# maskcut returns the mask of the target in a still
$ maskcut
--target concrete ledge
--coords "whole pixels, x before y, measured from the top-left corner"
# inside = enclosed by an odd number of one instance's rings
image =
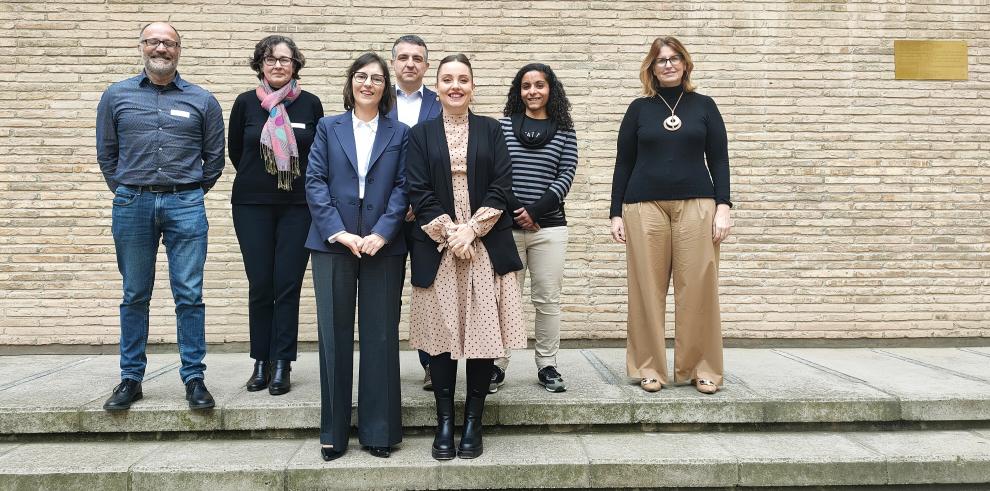
[[[894,484],[911,484],[918,483],[929,484],[963,482],[983,482],[990,483],[990,469],[985,464],[990,458],[990,443],[985,432],[950,431],[934,433],[920,432],[887,433],[869,432],[850,435],[850,439],[875,452],[883,452],[887,461],[887,482]]]
[[[285,471],[290,459],[300,450],[301,442],[297,440],[228,440],[196,442],[192,445],[177,442],[161,445],[154,453],[131,466],[131,490],[167,490],[183,491],[208,488],[214,490],[283,489],[285,485]]]
[[[552,395],[538,385],[531,350],[514,353],[504,388],[490,398],[485,422],[506,426],[644,425],[647,429],[663,429],[664,425],[916,423],[990,421],[990,348],[824,349],[730,349],[725,352],[727,371],[724,389],[714,396],[701,395],[688,385],[672,385],[657,393],[646,393],[625,376],[625,353],[623,349],[562,350],[557,358],[569,391]],[[148,371],[143,386],[144,398],[126,412],[106,413],[101,406],[118,379],[117,356],[60,355],[56,356],[0,357],[0,435],[76,433],[131,433],[305,430],[318,428],[320,409],[318,360],[314,353],[301,353],[292,373],[293,391],[274,398],[265,391],[248,393],[243,387],[253,363],[244,353],[208,355],[207,383],[218,403],[211,411],[189,411],[179,379],[177,354],[150,354]],[[429,427],[435,419],[432,393],[421,390],[422,372],[414,352],[401,352],[402,418],[406,427]]]
[[[724,348],[766,349],[771,348],[951,348],[962,347],[990,347],[990,337],[907,337],[899,338],[723,338]],[[115,344],[75,344],[53,343],[32,345],[24,344],[12,344],[0,345],[0,356],[15,355],[116,355],[120,348]],[[626,338],[610,338],[608,339],[561,339],[561,349],[571,349],[625,348]],[[229,341],[220,343],[208,343],[208,353],[244,353],[249,351],[250,345],[249,341]],[[174,343],[148,343],[147,353],[177,353],[177,345]],[[315,351],[319,348],[317,341],[298,341],[299,352]],[[408,340],[399,341],[400,349],[409,350]],[[666,339],[667,348],[673,348],[673,339]],[[533,339],[528,340],[529,349],[533,347]],[[356,341],[355,350],[359,349]]]
[[[861,486],[986,483],[990,478],[990,437],[977,432],[924,431],[879,433],[639,433],[544,435],[488,435],[485,453],[479,459],[438,462],[430,457],[431,436],[408,437],[388,459],[373,458],[353,439],[347,454],[334,462],[321,461],[318,439],[181,441],[145,443],[121,442],[113,443],[21,444],[0,453],[0,489],[307,489],[358,489],[403,488],[407,489],[532,488],[558,487],[579,488],[647,487],[651,488],[765,486]]]

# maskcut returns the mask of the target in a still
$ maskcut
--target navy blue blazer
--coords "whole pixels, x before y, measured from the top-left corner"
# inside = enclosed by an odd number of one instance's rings
[[[352,119],[352,111],[337,115],[321,118],[317,126],[314,142],[310,151],[305,183],[307,200],[312,217],[312,222],[305,246],[314,251],[331,253],[352,254],[346,247],[338,243],[328,243],[327,239],[337,233],[344,231],[363,237],[375,232],[388,242],[376,255],[404,255],[407,250],[403,234],[399,233],[408,206],[405,161],[408,127],[395,119],[380,115],[375,140],[373,144],[363,200],[359,199],[356,147]]]
[[[429,89],[424,84],[423,91],[423,98],[417,123],[421,123],[425,121],[433,119],[440,115],[442,107],[437,98],[437,94],[433,91]],[[388,117],[394,121],[398,121],[397,112],[397,107],[393,107],[388,114]],[[398,91],[397,87],[393,86],[393,90]]]

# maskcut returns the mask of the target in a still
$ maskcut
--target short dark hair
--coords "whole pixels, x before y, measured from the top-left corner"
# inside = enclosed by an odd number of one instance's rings
[[[299,73],[305,65],[305,58],[292,39],[288,37],[280,35],[269,35],[261,40],[256,44],[250,66],[256,73],[259,80],[264,78],[262,66],[264,57],[271,55],[275,47],[280,44],[286,44],[292,53],[293,65],[292,79],[300,79]]]
[[[379,115],[384,115],[389,113],[395,104],[395,92],[392,86],[388,66],[384,59],[377,54],[370,52],[366,52],[360,56],[351,64],[346,73],[346,79],[343,91],[343,102],[345,110],[352,110],[355,106],[355,101],[353,93],[353,78],[355,73],[361,68],[372,63],[378,63],[383,73],[385,81],[382,87],[383,92],[382,97],[378,105]]]
[[[543,73],[549,87],[549,96],[546,109],[549,119],[553,120],[561,129],[573,129],[573,123],[570,113],[571,105],[567,97],[562,84],[550,66],[540,63],[531,63],[522,67],[516,74],[511,84],[507,97],[507,101],[503,111],[504,116],[526,112],[526,107],[521,94],[521,88],[522,78],[531,71],[537,71]]]
[[[415,45],[423,47],[425,51],[425,59],[429,60],[428,59],[429,50],[424,40],[420,37],[416,35],[403,35],[395,40],[392,47],[391,53],[393,61],[396,57],[396,46],[401,43],[406,43]]]
[[[437,67],[437,76],[439,76],[439,72],[443,65],[448,63],[455,62],[463,63],[469,68],[469,72],[473,79],[473,69],[470,61],[466,54],[458,53],[456,54],[452,54],[445,57],[440,61]]]

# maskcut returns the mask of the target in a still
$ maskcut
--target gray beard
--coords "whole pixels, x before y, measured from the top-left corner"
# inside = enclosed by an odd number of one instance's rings
[[[166,77],[172,75],[175,71],[177,63],[159,58],[151,58],[149,57],[145,59],[145,68],[146,72],[162,77]]]

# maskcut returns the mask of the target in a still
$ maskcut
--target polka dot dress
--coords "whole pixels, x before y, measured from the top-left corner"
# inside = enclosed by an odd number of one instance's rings
[[[470,208],[467,173],[468,116],[444,115],[443,119],[450,157],[456,221],[443,214],[422,229],[444,249],[435,282],[428,288],[413,287],[410,328],[410,346],[434,355],[450,351],[452,358],[497,358],[503,356],[506,348],[519,349],[526,347],[526,336],[520,303],[520,291],[514,272],[499,276],[493,270],[488,252],[480,239],[474,240],[474,259],[458,259],[446,246],[446,240],[454,224],[471,224],[479,238],[490,231],[501,215],[503,211],[485,207],[480,208],[472,215]]]

